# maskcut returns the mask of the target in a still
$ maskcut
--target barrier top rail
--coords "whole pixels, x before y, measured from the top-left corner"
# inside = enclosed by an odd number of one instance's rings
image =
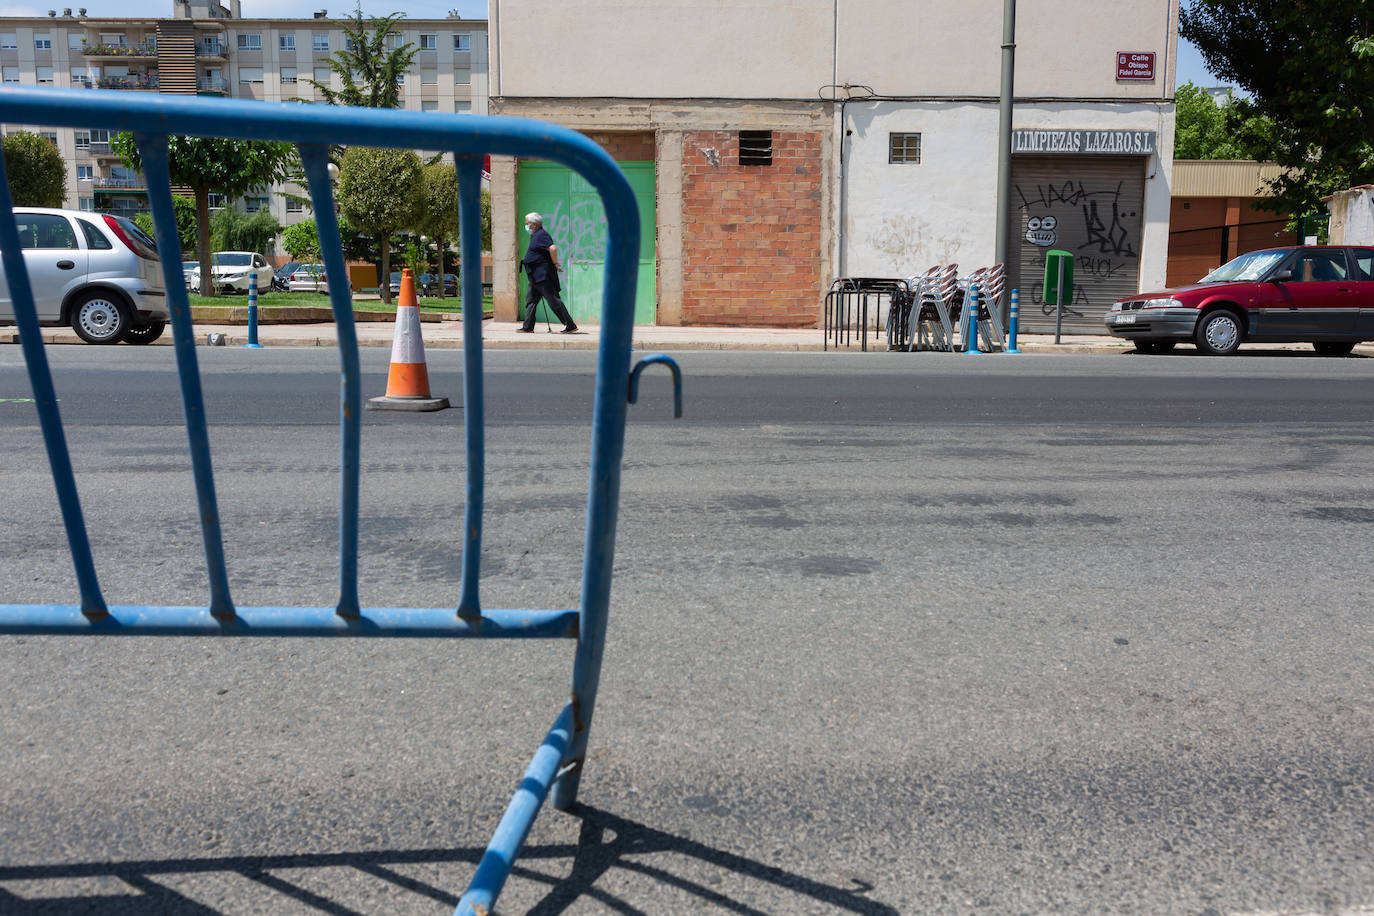
[[[81,597],[77,605],[0,604],[0,633],[65,633],[124,635],[556,637],[577,639],[569,703],[556,719],[499,826],[458,913],[480,912],[492,906],[543,800],[551,790],[556,807],[574,805],[599,680],[609,603],[627,405],[640,227],[633,191],[614,160],[592,141],[569,128],[522,119],[188,97],[9,87],[0,96],[0,123],[132,132],[145,168],[163,270],[210,588],[208,607],[108,606],[100,590],[20,242],[2,157],[0,161],[0,250]],[[349,288],[330,283],[341,367],[340,419],[341,433],[339,598],[335,608],[236,607],[230,593],[189,304],[179,252],[168,166],[168,137],[172,135],[291,142],[299,148],[328,276],[346,276],[328,169],[331,144],[451,151],[457,173],[461,263],[480,264],[480,177],[484,155],[544,158],[569,166],[601,195],[608,226],[600,343],[592,420],[591,461],[579,609],[573,610],[495,610],[482,608],[478,587],[485,475],[481,273],[462,271],[466,493],[460,586],[454,609],[361,608],[358,596],[358,532],[362,403],[358,347]]]

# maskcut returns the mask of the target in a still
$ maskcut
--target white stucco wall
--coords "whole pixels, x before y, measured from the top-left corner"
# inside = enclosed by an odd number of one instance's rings
[[[998,111],[996,104],[943,102],[911,103],[877,102],[847,104],[845,113],[849,131],[845,163],[841,273],[851,276],[906,277],[937,264],[957,263],[968,270],[993,264],[996,252]],[[1153,104],[1060,104],[1018,105],[1013,122],[1016,129],[1091,129],[1156,131],[1157,149],[1171,150],[1174,131],[1173,107]],[[1171,159],[1152,154],[1147,160],[1140,268],[1142,288],[1163,287],[1166,272]],[[921,164],[888,164],[889,132],[920,132],[922,149]]]

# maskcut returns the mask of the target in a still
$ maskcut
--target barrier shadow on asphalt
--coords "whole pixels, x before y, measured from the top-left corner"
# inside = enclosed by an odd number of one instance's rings
[[[405,866],[467,863],[475,868],[484,851],[483,847],[194,858],[0,867],[0,911],[10,916],[46,916],[76,912],[106,916],[154,912],[171,916],[219,916],[225,911],[200,902],[157,880],[156,876],[236,875],[329,916],[356,916],[357,910],[273,873],[289,870],[352,868],[450,909],[456,907],[463,889],[440,888],[397,871]],[[834,911],[872,916],[897,916],[897,909],[863,896],[874,888],[855,879],[849,887],[837,886],[648,826],[581,803],[567,813],[582,820],[577,843],[525,847],[512,872],[512,879],[549,885],[545,895],[527,911],[538,916],[557,916],[586,898],[622,914],[651,913],[596,886],[609,871],[622,870],[689,895],[710,906],[747,914],[761,911],[691,877],[645,860],[645,856],[682,857],[759,882],[777,892],[777,900],[788,898],[820,904]],[[98,888],[81,895],[26,897],[4,888],[4,884],[75,881],[127,885],[115,894],[102,894]],[[524,862],[548,862],[572,859],[571,871],[563,878],[520,865]]]

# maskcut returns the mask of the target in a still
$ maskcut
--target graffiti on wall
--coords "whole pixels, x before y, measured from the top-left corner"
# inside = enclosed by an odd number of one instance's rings
[[[1071,179],[1057,182],[1015,184],[1013,201],[1020,211],[1025,243],[1020,250],[1022,285],[1038,297],[1049,247],[1071,251],[1075,256],[1075,279],[1072,307],[1066,306],[1065,317],[1081,318],[1094,307],[1105,307],[1115,297],[1107,284],[1134,276],[1138,269],[1141,201],[1122,193],[1126,182]]]
[[[578,263],[588,263],[601,264],[605,263],[608,229],[607,219],[601,204],[595,199],[573,201],[567,210],[568,202],[560,198],[552,213],[544,215],[544,224],[557,245],[562,263],[569,266]]]

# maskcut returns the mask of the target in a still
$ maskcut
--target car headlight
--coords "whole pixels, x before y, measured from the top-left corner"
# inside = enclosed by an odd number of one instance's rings
[[[1179,308],[1183,307],[1183,303],[1174,298],[1154,298],[1143,301],[1141,308]]]

